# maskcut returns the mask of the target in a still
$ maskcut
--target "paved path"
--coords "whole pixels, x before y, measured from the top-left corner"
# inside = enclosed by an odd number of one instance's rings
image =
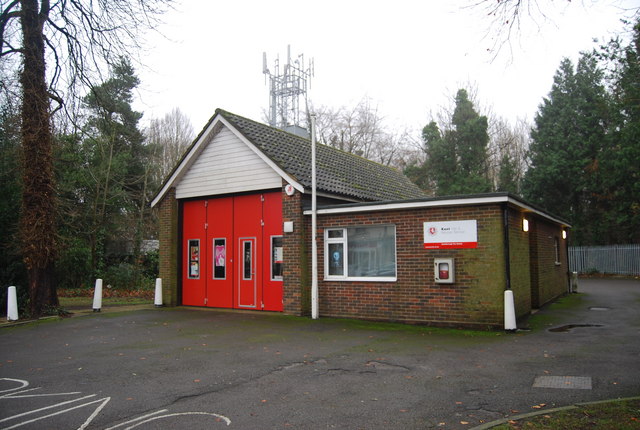
[[[464,429],[503,417],[586,401],[640,395],[640,281],[581,280],[580,293],[540,311],[531,321],[532,331],[515,334],[491,333],[443,332],[426,328],[321,319],[317,321],[274,314],[174,308],[98,314],[0,329],[0,429],[157,429],[176,428],[193,430],[222,428],[253,429],[297,428],[302,429]],[[580,324],[568,331],[551,332],[547,329]]]

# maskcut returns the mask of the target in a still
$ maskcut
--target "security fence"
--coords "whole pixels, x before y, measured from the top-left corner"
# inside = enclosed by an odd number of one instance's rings
[[[581,274],[590,274],[597,273],[640,276],[640,244],[635,244],[631,245],[588,246],[580,247],[569,247],[569,266],[571,271],[575,271]]]

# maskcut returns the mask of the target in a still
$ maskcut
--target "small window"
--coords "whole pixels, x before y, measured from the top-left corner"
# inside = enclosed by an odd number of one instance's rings
[[[560,250],[559,241],[558,237],[554,237],[554,245],[555,259],[555,263],[556,265],[560,265],[561,264],[560,259]]]
[[[249,240],[243,242],[243,271],[242,269],[243,276],[243,280],[250,280],[254,277],[252,272],[253,264],[252,257],[253,259],[252,248],[252,242]]]
[[[278,281],[283,281],[283,249],[282,236],[271,236],[271,280]]]
[[[227,252],[226,245],[226,238],[217,238],[213,239],[214,249],[214,262],[213,279],[226,279],[226,256]]]
[[[325,236],[325,277],[329,279],[394,281],[396,276],[395,226],[368,226],[366,227],[354,227],[343,229],[327,229]]]
[[[188,242],[188,279],[199,279],[200,275],[200,239],[189,239]]]

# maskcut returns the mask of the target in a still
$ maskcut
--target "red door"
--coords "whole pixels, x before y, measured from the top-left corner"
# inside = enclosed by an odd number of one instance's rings
[[[184,267],[182,279],[183,297],[182,301],[184,305],[201,306],[205,306],[206,292],[206,263],[207,259],[206,230],[207,210],[205,201],[188,201],[183,203],[183,250],[182,254],[184,263]]]
[[[262,309],[262,272],[263,268],[261,244],[262,228],[262,196],[261,194],[234,197],[234,232],[236,248],[236,293],[234,299],[234,308]]]
[[[233,272],[234,250],[233,225],[233,197],[228,197],[208,200],[207,211],[207,244],[209,251],[207,289],[207,306],[214,307],[233,308],[233,282],[234,276]]]
[[[282,268],[283,264],[282,225],[282,201],[280,192],[183,202],[183,267],[182,284],[183,292],[182,303],[186,305],[279,311],[283,310]]]
[[[238,287],[236,308],[248,308],[259,309],[258,292],[257,272],[256,248],[256,238],[240,237],[238,240],[237,272],[237,283]]]
[[[275,311],[283,311],[283,259],[282,204],[282,200],[281,193],[264,193],[263,212],[263,218],[264,222],[263,233],[263,254],[264,258],[262,290],[263,304],[264,310]]]

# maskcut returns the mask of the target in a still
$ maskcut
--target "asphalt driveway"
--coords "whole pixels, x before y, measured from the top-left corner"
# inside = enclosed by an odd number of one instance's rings
[[[187,429],[192,430],[221,428],[254,429],[298,428],[303,429],[466,429],[503,417],[588,401],[640,395],[640,281],[614,280],[580,280],[580,292],[542,310],[530,320],[531,330],[515,334],[470,332],[328,319],[313,320],[274,314],[186,308],[167,308],[96,314],[0,329],[0,429]]]

